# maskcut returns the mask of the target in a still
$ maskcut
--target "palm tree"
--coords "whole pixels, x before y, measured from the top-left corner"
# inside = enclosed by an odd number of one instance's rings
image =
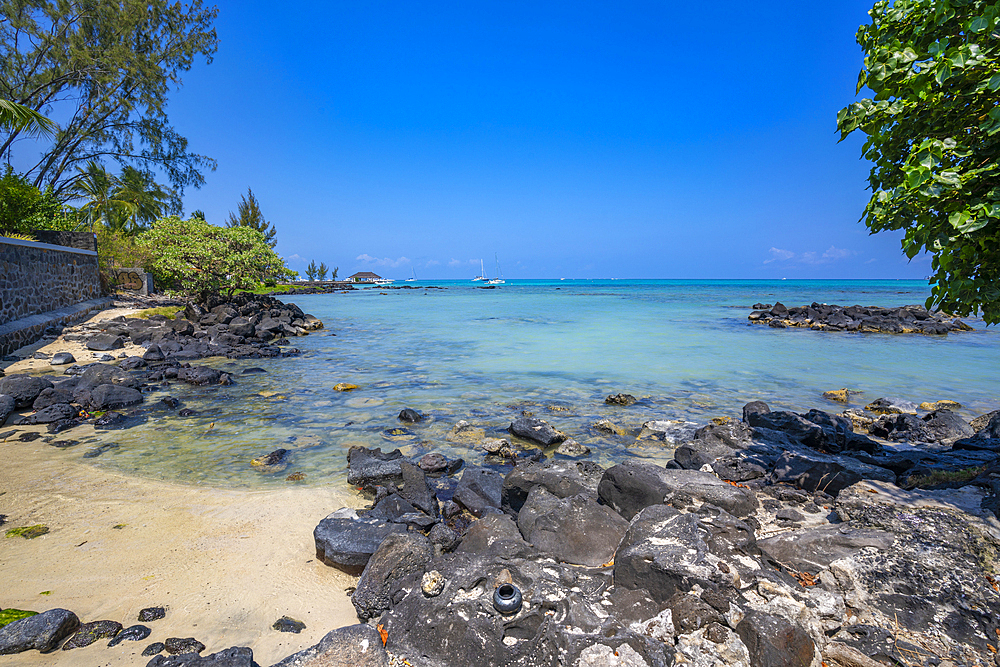
[[[145,228],[152,222],[161,217],[169,206],[173,193],[165,191],[154,179],[152,173],[140,170],[130,166],[124,166],[116,188],[113,193],[114,199],[122,203],[127,210],[128,220],[131,224],[127,225],[129,233],[135,233]]]
[[[22,132],[35,137],[46,137],[54,135],[58,130],[57,124],[36,111],[30,108],[5,99],[0,99],[0,129],[11,132]]]
[[[115,230],[120,230],[126,217],[122,215],[123,209],[127,207],[127,202],[119,201],[115,195],[120,187],[120,182],[115,176],[111,174],[97,161],[91,160],[77,170],[81,173],[76,180],[73,190],[76,195],[88,201],[80,208],[87,214],[92,228],[95,222],[102,222],[108,227]]]

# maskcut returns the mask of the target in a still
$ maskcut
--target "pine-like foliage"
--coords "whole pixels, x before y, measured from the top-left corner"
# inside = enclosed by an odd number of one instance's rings
[[[230,228],[241,226],[249,227],[258,231],[264,236],[265,240],[272,249],[276,246],[276,228],[265,220],[258,203],[249,187],[246,195],[242,197],[236,214],[231,212],[226,226]]]

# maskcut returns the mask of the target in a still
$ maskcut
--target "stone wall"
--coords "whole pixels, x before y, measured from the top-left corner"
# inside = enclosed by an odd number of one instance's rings
[[[97,246],[96,235],[92,232],[79,232],[47,230],[34,230],[30,233],[38,242],[55,245],[72,247],[77,249],[97,251]]]
[[[97,253],[94,251],[0,237],[0,325],[31,316],[68,307],[100,297],[100,285]]]

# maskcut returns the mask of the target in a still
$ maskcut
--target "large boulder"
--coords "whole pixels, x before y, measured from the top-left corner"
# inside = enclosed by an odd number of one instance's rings
[[[0,377],[0,394],[10,396],[14,401],[16,408],[30,407],[43,390],[52,387],[52,382],[44,378],[18,374]]]
[[[218,370],[203,366],[193,366],[191,367],[178,369],[177,376],[178,380],[194,385],[202,385],[219,384],[222,380],[225,374]],[[186,320],[177,320],[181,322]]]
[[[650,464],[628,462],[607,469],[599,484],[598,491],[601,501],[613,508],[623,517],[630,520],[645,507],[656,504],[670,503],[674,500],[691,499],[716,506],[738,517],[746,517],[756,510],[759,504],[755,495],[749,490],[728,484],[711,473],[688,470],[670,470]]]
[[[502,507],[516,514],[521,508],[533,488],[541,487],[558,498],[565,498],[586,492],[596,496],[598,486],[605,470],[595,463],[588,461],[580,461],[552,460],[554,461],[535,462],[516,466],[504,479],[502,489]]]
[[[509,425],[509,432],[517,436],[537,443],[546,446],[556,445],[566,439],[566,435],[558,431],[543,420],[531,417],[520,417]]]
[[[743,643],[748,649],[752,665],[791,667],[808,667],[813,664],[816,647],[814,641],[802,627],[792,623],[784,618],[752,609],[737,626],[736,631]]]
[[[118,335],[110,333],[101,333],[90,337],[85,344],[87,348],[94,351],[110,351],[124,348],[124,339]]]
[[[73,401],[73,397],[71,391],[61,388],[52,387],[43,389],[31,405],[34,410],[40,410],[52,405],[69,403]]]
[[[424,566],[434,557],[434,547],[428,539],[420,533],[411,532],[387,535],[367,563],[351,598],[360,620],[365,621],[370,618],[377,617],[391,606],[389,595],[394,583],[403,578],[417,572],[424,573]]]
[[[591,493],[561,498],[548,492],[544,487],[536,486],[531,491],[518,516],[518,527],[524,538],[540,551],[550,555],[563,562],[594,567],[603,565],[611,561],[620,542],[629,526],[628,522],[610,508],[599,504]]]
[[[74,396],[77,391],[88,390],[103,384],[111,384],[133,388],[139,387],[140,383],[138,379],[117,367],[103,364],[95,364],[85,368],[79,376],[79,380],[74,390]]]
[[[79,409],[64,403],[51,405],[19,419],[15,421],[16,424],[21,425],[49,424],[63,420],[75,418],[79,413]]]
[[[104,384],[96,387],[90,391],[89,406],[96,410],[113,410],[141,403],[143,399],[141,392],[133,388],[108,384]]]
[[[940,634],[946,635],[951,645],[970,647],[983,656],[994,639],[1000,596],[989,573],[1000,559],[1000,528],[995,515],[983,506],[987,491],[972,486],[936,491],[905,491],[885,482],[865,481],[841,491],[836,502],[836,513],[853,528],[886,531],[895,536],[892,548],[882,551],[866,549],[837,561],[838,571],[850,574],[841,584],[844,594],[865,600],[870,624],[883,628],[905,630],[911,642],[916,635],[929,647],[940,646]]]
[[[687,592],[696,584],[702,588],[734,595],[741,581],[745,584],[753,581],[754,573],[761,569],[753,528],[723,511],[702,508],[699,512],[683,513],[668,505],[653,505],[644,509],[634,518],[615,555],[614,584],[629,589],[645,589],[657,603],[665,603],[677,594]]]
[[[71,611],[57,608],[42,613],[18,620],[0,628],[0,655],[10,655],[34,649],[46,654],[56,649],[61,641],[75,632],[80,625],[79,618]]]
[[[508,515],[496,513],[485,516],[474,523],[467,531],[462,541],[455,550],[456,553],[476,554],[493,556],[501,558],[526,558],[536,554],[537,550],[525,541],[514,521]]]
[[[399,449],[384,453],[378,448],[371,449],[359,446],[349,448],[348,457],[348,484],[365,488],[371,488],[377,485],[386,485],[399,480],[402,476],[402,470],[401,465],[403,456]]]
[[[345,508],[331,514],[321,520],[314,530],[314,537],[317,558],[322,562],[352,575],[360,575],[383,539],[391,533],[406,533],[406,526],[381,519],[369,517],[359,517],[355,511]]]
[[[357,624],[332,630],[315,645],[289,656],[271,667],[389,667],[389,659],[377,630],[369,624]]]

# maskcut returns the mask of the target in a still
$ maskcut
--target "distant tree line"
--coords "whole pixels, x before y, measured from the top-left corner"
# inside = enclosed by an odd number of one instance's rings
[[[305,271],[306,275],[310,281],[326,281],[329,269],[323,261],[317,266],[314,260],[311,260]],[[336,281],[338,278],[339,267],[335,267],[332,272],[331,280]]]

